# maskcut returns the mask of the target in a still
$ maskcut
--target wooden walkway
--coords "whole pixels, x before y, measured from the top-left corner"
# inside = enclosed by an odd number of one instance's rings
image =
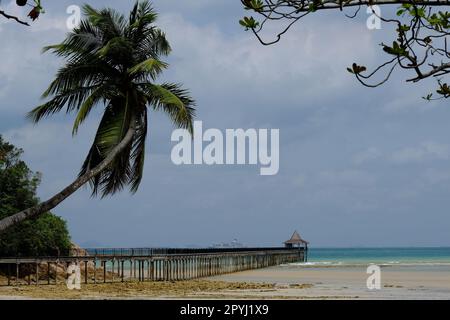
[[[303,248],[261,248],[223,249],[165,249],[135,248],[133,249],[85,249],[78,251],[73,251],[66,257],[7,258],[0,258],[0,271],[5,275],[7,280],[0,284],[4,286],[19,285],[25,285],[56,284],[65,280],[64,276],[69,265],[74,264],[80,266],[81,274],[83,283],[106,283],[130,281],[178,281],[202,278],[212,276],[279,265],[287,263],[307,261],[307,250]]]

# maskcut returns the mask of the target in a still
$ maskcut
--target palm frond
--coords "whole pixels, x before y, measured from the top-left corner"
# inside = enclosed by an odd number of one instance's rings
[[[175,126],[181,128],[188,129],[191,134],[193,133],[193,120],[195,117],[195,101],[191,98],[186,90],[182,89],[181,84],[165,83],[161,85],[147,84],[142,84],[141,86],[146,93],[149,104],[157,111],[161,110],[168,114]]]
[[[123,36],[126,28],[126,21],[123,15],[112,9],[106,8],[101,10],[97,10],[86,3],[83,7],[83,11],[88,20],[91,24],[99,29],[102,33],[103,39],[107,41],[111,40],[113,38]]]
[[[92,91],[97,89],[99,86],[93,86],[89,87],[80,87],[63,91],[59,94],[49,101],[35,108],[28,113],[27,117],[36,123],[44,118],[59,112],[65,107],[68,114],[71,111],[80,107],[85,99],[90,95]]]
[[[82,20],[79,26],[73,30],[61,44],[47,46],[43,48],[43,52],[51,51],[58,56],[64,57],[72,59],[78,55],[82,56],[88,53],[95,53],[102,45],[102,35],[100,30],[85,20]]]
[[[111,150],[121,142],[129,128],[131,118],[129,112],[122,106],[127,103],[121,99],[115,99],[109,103],[101,121],[93,144],[80,172],[80,176],[101,163],[108,155]],[[95,195],[100,191],[103,196],[114,193],[122,189],[123,185],[127,182],[131,172],[130,165],[130,157],[132,145],[131,143],[117,156],[113,163],[97,177],[91,180],[91,185],[93,189],[93,195]]]
[[[145,1],[141,2],[137,1],[130,14],[130,19],[129,24],[130,28],[135,29],[142,31],[142,29],[149,25],[154,23],[157,19],[158,15],[153,8],[150,3],[151,2]]]
[[[133,163],[132,163],[130,175],[131,192],[135,193],[138,189],[142,180],[143,176],[144,166],[145,161],[146,141],[148,128],[147,109],[144,109],[141,118],[138,122],[134,139],[132,154],[131,155]]]
[[[138,35],[136,36],[137,40],[134,40],[135,46],[135,51],[137,56],[141,57],[141,59],[147,59],[149,58],[160,59],[161,56],[165,56],[169,55],[171,51],[171,47],[168,41],[164,32],[157,28],[151,27],[144,30]]]
[[[124,37],[120,36],[121,37],[115,37],[108,41],[108,43],[100,49],[99,48],[98,54],[99,58],[109,60],[113,66],[126,66],[131,63],[132,63],[133,59],[133,46],[132,42],[128,39]]]
[[[83,8],[85,17],[77,28],[71,31],[63,42],[43,48],[66,60],[66,64],[58,70],[56,76],[42,96],[49,100],[32,110],[28,115],[34,122],[64,110],[68,113],[76,112],[72,134],[76,133],[95,107],[101,105],[104,110],[94,140],[80,171],[79,175],[84,175],[104,161],[115,147],[120,145],[130,128],[136,128],[131,140],[102,172],[90,180],[94,196],[100,193],[103,197],[121,190],[126,186],[130,187],[131,192],[137,192],[143,176],[148,128],[148,113],[150,109],[167,113],[176,127],[188,129],[192,133],[195,114],[195,103],[187,91],[177,84],[165,83],[161,85],[155,84],[156,80],[168,66],[160,57],[170,54],[171,49],[164,33],[154,25],[157,15],[149,1],[137,1],[127,18],[112,9],[95,9],[87,4]]]
[[[72,134],[75,135],[78,131],[79,127],[85,120],[93,108],[97,104],[102,100],[106,101],[108,98],[108,90],[110,87],[108,83],[99,87],[94,91],[92,93],[84,102],[79,108],[77,116],[74,122]]]
[[[168,64],[159,60],[151,58],[139,63],[128,70],[129,75],[134,75],[138,73],[140,73],[149,74],[152,79],[156,79],[158,75],[160,75],[168,66]]]
[[[76,90],[80,87],[95,87],[99,85],[104,81],[111,81],[118,78],[120,75],[117,71],[104,64],[95,60],[93,61],[86,61],[83,63],[69,63],[65,66],[59,69],[55,78],[44,93],[43,92],[42,98],[46,98],[52,95],[62,94],[72,90]]]

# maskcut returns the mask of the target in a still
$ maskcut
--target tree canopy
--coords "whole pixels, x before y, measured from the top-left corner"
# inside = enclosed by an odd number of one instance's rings
[[[71,31],[61,43],[47,47],[44,51],[50,51],[67,61],[59,70],[55,78],[42,96],[48,101],[33,109],[28,115],[35,123],[62,111],[76,114],[72,134],[76,134],[84,122],[96,107],[102,108],[103,114],[91,147],[75,181],[48,200],[19,212],[5,219],[0,219],[0,233],[19,222],[39,215],[54,208],[84,185],[89,182],[95,195],[109,196],[128,187],[133,192],[137,192],[143,176],[148,128],[148,117],[151,112],[163,112],[168,116],[175,127],[186,129],[192,133],[195,114],[195,103],[187,90],[177,83],[158,83],[158,78],[169,65],[162,60],[172,51],[163,31],[155,25],[157,14],[149,1],[137,1],[128,16],[110,8],[96,9],[88,5],[83,6],[84,17],[78,27]]]
[[[427,94],[424,98],[428,100],[446,98],[450,97],[450,86],[445,82],[445,77],[450,71],[450,53],[447,42],[450,29],[450,13],[444,9],[450,5],[449,0],[432,1],[396,0],[247,0],[241,0],[245,8],[257,14],[257,18],[250,16],[244,17],[240,22],[247,30],[251,30],[260,42],[265,45],[271,45],[279,42],[292,26],[306,17],[323,10],[342,10],[347,18],[355,18],[360,11],[361,7],[369,7],[374,15],[384,23],[391,25],[396,34],[395,38],[386,43],[380,43],[382,51],[387,57],[386,61],[372,70],[355,62],[347,70],[356,77],[359,82],[368,87],[377,87],[387,82],[395,70],[402,69],[413,74],[405,81],[412,82],[418,82],[424,79],[433,78],[438,82],[436,92]],[[283,24],[280,32],[272,40],[265,40],[262,35],[262,31],[269,22]],[[381,15],[376,9],[375,5],[386,6],[395,6],[396,8],[390,16]]]
[[[76,134],[93,109],[100,106],[104,107],[104,113],[91,148],[81,169],[80,177],[103,162],[111,152],[125,137],[130,128],[134,131],[131,140],[105,169],[90,180],[94,195],[99,192],[104,196],[113,194],[128,185],[134,193],[142,180],[149,110],[161,111],[167,114],[175,126],[188,129],[192,132],[192,123],[195,113],[193,100],[188,93],[180,84],[172,83],[157,84],[157,79],[169,65],[161,59],[172,51],[163,31],[155,26],[157,14],[148,1],[142,1],[135,4],[128,18],[113,9],[106,8],[99,10],[87,5],[83,7],[85,17],[79,26],[72,31],[63,42],[44,49],[64,58],[68,61],[58,72],[55,79],[42,96],[51,100],[30,111],[29,116],[35,123],[64,109],[69,113],[76,113],[72,134]]]
[[[23,222],[13,227],[6,232],[0,235],[0,256],[39,256],[63,254],[69,250],[71,246],[70,238],[65,221],[58,217],[48,212],[38,218]],[[32,172],[28,167],[25,162],[21,160],[22,151],[7,142],[0,136],[0,219],[11,215],[30,206],[36,205],[39,200],[36,196],[36,190],[40,182],[40,174]]]

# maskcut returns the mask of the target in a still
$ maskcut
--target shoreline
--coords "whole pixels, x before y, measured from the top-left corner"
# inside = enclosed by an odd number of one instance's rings
[[[271,299],[324,299],[339,300],[358,299],[371,300],[388,299],[392,300],[401,299],[450,299],[450,284],[447,280],[450,268],[437,268],[418,269],[396,266],[382,267],[381,290],[369,290],[366,285],[367,277],[366,268],[358,267],[324,267],[316,268],[308,267],[304,268],[293,265],[288,265],[241,272],[190,281],[170,282],[131,282],[82,285],[82,291],[70,291],[64,285],[4,287],[0,287],[0,299],[143,299],[192,299],[196,300],[207,299],[254,299],[258,300]]]
[[[333,297],[333,299],[345,299],[352,297],[351,299],[450,299],[450,283],[447,278],[450,273],[450,266],[389,266],[381,268],[381,288],[372,290],[367,289],[367,279],[371,275],[367,273],[367,266],[339,267],[300,267],[293,265],[288,265],[245,272],[237,274],[219,276],[211,279],[219,281],[239,281],[244,280],[248,282],[267,283],[275,283],[287,286],[293,283],[308,283],[312,287],[304,289],[301,293],[303,298],[326,297]],[[296,292],[288,292],[289,296],[295,297]]]

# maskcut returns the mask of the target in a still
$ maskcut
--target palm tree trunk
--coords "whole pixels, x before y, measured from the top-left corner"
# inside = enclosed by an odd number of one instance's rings
[[[18,213],[0,220],[0,234],[10,227],[30,218],[36,217],[51,210],[57,206],[63,201],[77,191],[82,186],[94,177],[99,174],[108,167],[115,157],[123,151],[125,147],[131,143],[136,130],[136,122],[134,118],[132,118],[130,127],[125,136],[117,146],[113,148],[106,158],[97,166],[78,178],[71,184],[48,200]]]

